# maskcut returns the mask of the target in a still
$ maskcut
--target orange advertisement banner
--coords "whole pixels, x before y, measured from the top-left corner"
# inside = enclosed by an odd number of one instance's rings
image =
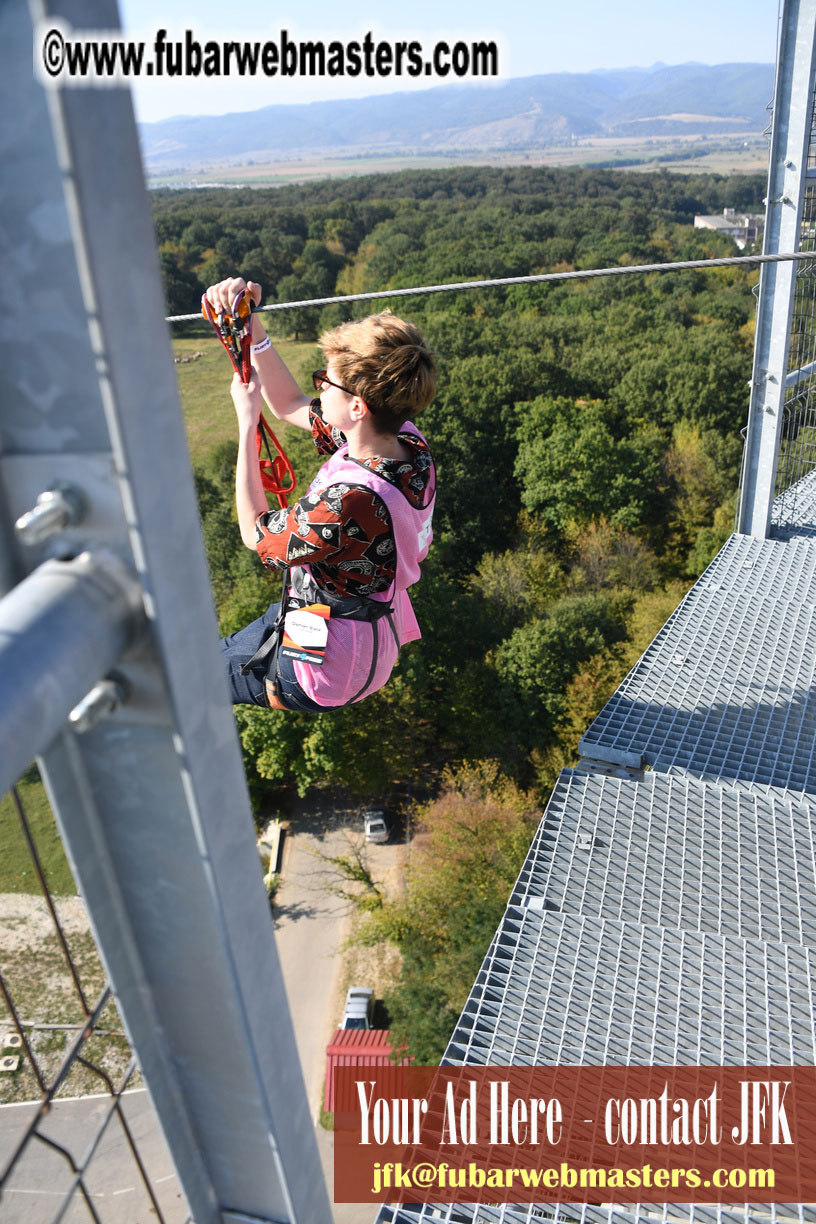
[[[335,1072],[335,1198],[336,1202],[587,1203],[661,1202],[706,1203],[816,1203],[816,1067],[395,1067],[384,1068],[338,1068]]]

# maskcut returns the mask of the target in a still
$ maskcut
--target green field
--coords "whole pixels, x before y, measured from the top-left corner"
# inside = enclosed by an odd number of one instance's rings
[[[207,330],[193,336],[173,337],[173,355],[181,359],[176,366],[192,461],[196,464],[203,462],[211,448],[236,437],[235,417],[229,390],[233,370],[228,357],[211,328]],[[304,389],[309,390],[301,372],[306,369],[311,370],[319,362],[318,351],[313,343],[275,339],[275,346]],[[286,427],[276,426],[275,430],[282,441],[287,433]]]
[[[18,784],[17,793],[41,861],[49,889],[55,895],[71,895],[77,892],[61,843],[45,792],[36,769],[32,768]],[[0,893],[38,893],[40,888],[18,814],[11,795],[5,795],[0,802],[0,840],[4,850],[0,857]]]
[[[766,173],[768,158],[767,141],[757,133],[722,133],[701,140],[698,136],[624,136],[586,137],[557,145],[510,150],[390,154],[374,153],[346,157],[302,158],[290,161],[238,161],[176,170],[169,173],[147,170],[150,187],[235,186],[274,187],[375,174],[471,166],[507,168],[517,166],[573,167],[616,164],[640,171],[666,170],[678,174],[703,172],[738,174]]]

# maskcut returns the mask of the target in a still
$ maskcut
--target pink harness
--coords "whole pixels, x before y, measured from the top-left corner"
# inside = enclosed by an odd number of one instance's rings
[[[345,485],[370,489],[384,502],[390,515],[397,556],[395,579],[390,591],[366,597],[374,601],[390,602],[393,633],[384,616],[372,622],[332,616],[329,621],[328,639],[323,665],[318,667],[295,660],[294,667],[295,676],[304,693],[319,705],[338,707],[359,700],[383,686],[391,674],[400,646],[422,637],[407,590],[420,578],[420,562],[427,556],[432,538],[432,516],[435,498],[435,475],[431,474],[425,507],[415,509],[399,488],[367,467],[348,458],[348,449],[346,444],[323,465],[310,485],[310,492],[319,492],[331,485]],[[401,431],[425,440],[412,424],[406,422]],[[377,634],[377,656],[372,679],[366,683],[372,662],[375,640]],[[297,567],[310,574],[309,566]]]

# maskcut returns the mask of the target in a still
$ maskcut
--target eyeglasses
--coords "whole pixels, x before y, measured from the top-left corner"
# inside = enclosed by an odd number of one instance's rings
[[[348,395],[354,396],[356,393],[332,381],[327,378],[327,368],[313,370],[312,377],[314,389],[318,392],[322,391],[327,386],[333,386],[343,391]]]

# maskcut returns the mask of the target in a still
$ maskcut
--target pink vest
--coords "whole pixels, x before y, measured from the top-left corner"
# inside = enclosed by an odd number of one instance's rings
[[[399,489],[367,467],[348,458],[348,448],[345,444],[321,468],[310,485],[309,492],[319,492],[331,485],[346,484],[365,487],[378,495],[387,506],[394,535],[397,558],[395,581],[389,591],[367,597],[374,600],[391,602],[393,620],[400,645],[420,638],[420,631],[407,591],[420,577],[420,562],[427,556],[432,538],[432,518],[435,496],[435,475],[431,473],[425,507],[416,510]],[[294,675],[304,692],[317,703],[329,707],[346,705],[363,686],[371,665],[374,634],[378,634],[378,655],[376,668],[371,683],[360,696],[359,700],[383,686],[389,678],[398,654],[398,648],[386,617],[373,623],[337,618],[330,618],[328,640],[323,666],[315,667],[299,661],[294,662]],[[412,424],[406,423],[401,431],[423,438]]]

